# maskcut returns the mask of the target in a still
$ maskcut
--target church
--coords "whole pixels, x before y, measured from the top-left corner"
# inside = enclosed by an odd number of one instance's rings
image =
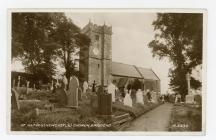
[[[81,82],[86,81],[91,85],[92,85],[94,81],[99,85],[107,86],[112,80],[117,80],[117,87],[125,87],[129,83],[133,82],[135,80],[139,80],[142,84],[142,90],[148,90],[146,89],[152,90],[160,94],[160,81],[159,77],[155,74],[153,70],[141,67],[138,67],[134,65],[130,65],[112,61],[112,27],[105,25],[97,25],[90,22],[82,29],[82,33],[86,34],[91,40],[90,46],[87,46],[80,49],[79,69],[80,73],[80,78]]]

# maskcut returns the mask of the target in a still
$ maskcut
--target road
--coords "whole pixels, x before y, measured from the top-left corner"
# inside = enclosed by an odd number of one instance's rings
[[[130,125],[123,130],[126,131],[168,131],[169,123],[172,109],[173,105],[169,103],[164,103],[166,104],[161,105],[158,107],[150,111],[139,117],[130,123]]]

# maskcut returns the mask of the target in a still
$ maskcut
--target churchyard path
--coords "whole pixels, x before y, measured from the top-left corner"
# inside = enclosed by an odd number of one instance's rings
[[[173,104],[169,103],[164,103],[166,104],[161,105],[158,107],[154,109],[139,117],[130,123],[124,130],[125,131],[168,131],[169,123],[171,115],[171,111],[172,111]]]

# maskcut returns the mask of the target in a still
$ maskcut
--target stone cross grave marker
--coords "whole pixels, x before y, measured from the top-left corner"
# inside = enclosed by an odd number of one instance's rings
[[[20,108],[20,106],[18,98],[19,95],[17,91],[13,88],[12,87],[11,93],[12,91],[11,104],[12,109],[16,109],[19,110]]]
[[[78,79],[74,76],[72,76],[72,78],[70,80],[68,92],[67,106],[70,107],[74,108],[78,108],[78,93],[79,83]]]

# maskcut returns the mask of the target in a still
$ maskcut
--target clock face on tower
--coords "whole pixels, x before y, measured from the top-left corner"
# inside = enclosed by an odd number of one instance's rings
[[[98,55],[99,53],[99,49],[96,47],[93,48],[93,53],[94,55]]]

